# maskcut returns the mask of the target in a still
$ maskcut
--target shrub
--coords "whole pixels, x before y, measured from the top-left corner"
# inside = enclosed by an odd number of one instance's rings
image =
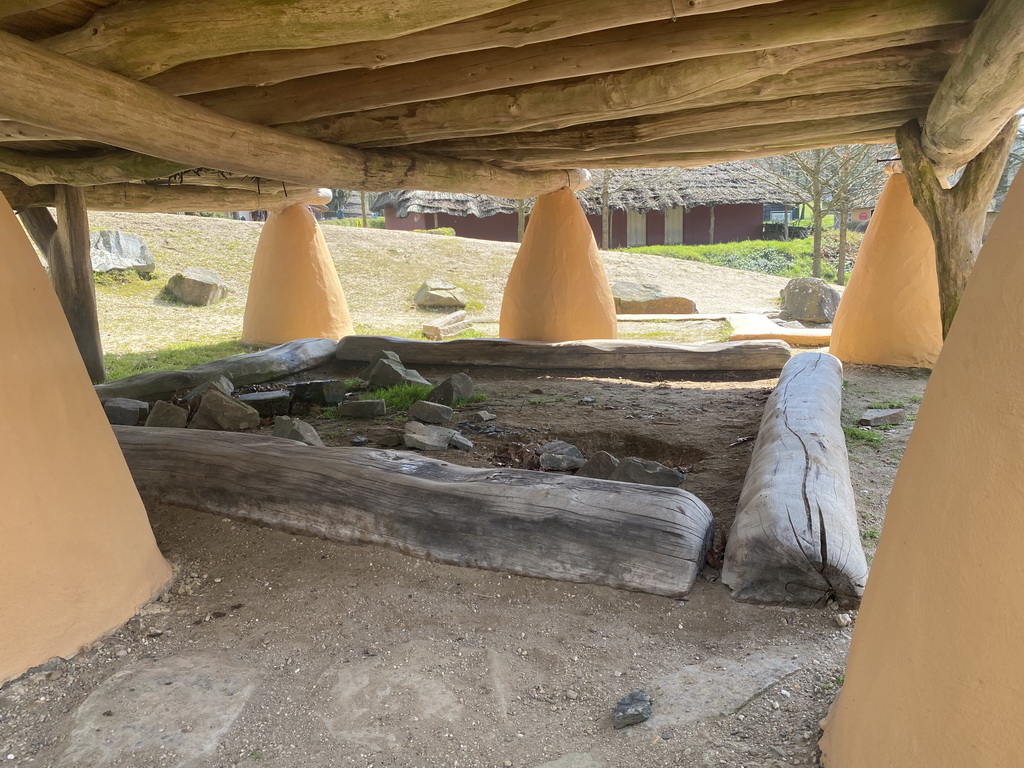
[[[364,228],[362,217],[350,217],[340,219],[325,219],[320,222],[322,224],[336,226]],[[367,228],[385,229],[385,218],[381,216],[377,217],[368,217],[367,222]]]
[[[454,228],[448,227],[438,227],[440,228],[428,229],[415,229],[411,231],[414,233],[431,234],[445,236],[455,236],[456,234]]]

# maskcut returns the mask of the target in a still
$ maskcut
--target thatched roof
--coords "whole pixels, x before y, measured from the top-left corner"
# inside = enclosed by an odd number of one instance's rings
[[[592,170],[593,185],[576,193],[587,214],[600,214],[605,186],[609,189],[608,204],[614,210],[630,210],[643,212],[681,207],[688,209],[698,206],[787,202],[776,188],[751,170],[749,163],[737,161],[690,169],[674,168]],[[479,218],[517,212],[517,200],[477,195],[403,190],[393,190],[380,195],[373,205],[374,211],[382,211],[386,207],[394,207],[398,216],[404,217],[410,213],[443,213],[455,216],[474,216]]]

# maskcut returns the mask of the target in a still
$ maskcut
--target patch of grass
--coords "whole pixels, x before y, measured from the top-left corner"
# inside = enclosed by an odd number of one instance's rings
[[[354,391],[367,388],[367,383],[361,379],[354,377],[343,380],[343,383],[347,391]]]
[[[871,543],[878,542],[880,538],[880,531],[876,528],[869,528],[861,533],[862,540],[866,543]]]
[[[915,403],[916,404],[920,404],[923,400],[923,395],[914,395],[910,397],[911,402]]]
[[[535,397],[528,400],[529,405],[544,405],[548,403],[547,399],[543,397]]]
[[[336,420],[339,418],[339,410],[338,406],[325,406],[320,408],[320,416],[325,419]]]
[[[109,287],[129,285],[142,282],[148,282],[156,276],[154,273],[143,275],[133,269],[127,269],[123,270],[111,270],[104,272],[93,272],[94,284],[98,286]]]
[[[878,448],[882,442],[882,435],[877,432],[851,425],[844,427],[844,431],[848,444],[862,443]]]
[[[104,356],[104,360],[108,381],[122,378],[144,372],[166,370],[179,370],[238,354],[248,353],[254,351],[253,347],[245,346],[235,339],[204,345],[183,344],[173,345],[163,349],[136,353],[108,354]]]
[[[886,401],[880,402],[870,403],[866,405],[866,409],[876,409],[880,410],[889,409],[898,409],[907,407],[903,401]]]
[[[462,398],[455,402],[455,407],[459,407],[471,404],[481,403],[487,400],[487,394],[482,392],[475,392],[467,398]]]
[[[376,389],[360,396],[359,400],[384,400],[388,411],[406,411],[416,402],[422,399],[432,390],[431,386],[412,383],[406,383],[389,387]]]

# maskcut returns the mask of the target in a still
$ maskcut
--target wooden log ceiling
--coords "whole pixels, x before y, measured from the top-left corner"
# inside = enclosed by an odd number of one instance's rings
[[[978,152],[1024,101],[1024,5],[1017,0],[642,0],[452,0],[440,5],[419,0],[326,4],[318,0],[123,0],[19,0],[0,4],[0,167],[0,188],[27,206],[53,203],[52,185],[84,186],[87,207],[182,205],[185,194],[209,207],[211,192],[278,203],[288,189],[296,198],[313,199],[319,186],[364,189],[409,188],[520,197],[587,183],[577,168],[702,164],[837,143],[891,141],[898,125],[921,119],[924,151],[942,170],[963,163]],[[163,188],[138,183],[200,168],[208,170]]]

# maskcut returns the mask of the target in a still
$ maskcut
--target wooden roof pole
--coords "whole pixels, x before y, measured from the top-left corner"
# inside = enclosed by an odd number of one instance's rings
[[[529,197],[569,186],[586,185],[586,172],[563,170],[532,173],[509,171],[480,162],[447,160],[419,153],[373,152],[322,143],[226,117],[121,76],[70,60],[11,34],[0,32],[0,43],[6,54],[0,58],[0,96],[5,114],[17,120],[78,133],[88,140],[98,141],[194,167],[209,167],[241,175],[270,177],[295,185],[340,188],[373,189],[417,188],[425,190],[471,192],[508,197]],[[109,104],[117,103],[118,120],[110,120]],[[152,115],[162,115],[161,121],[153,121]]]
[[[926,157],[934,163],[938,176],[948,176],[984,150],[994,139],[1006,123],[1024,104],[1024,4],[1018,0],[990,0],[961,52],[951,66],[935,96],[923,126],[922,146]]]

